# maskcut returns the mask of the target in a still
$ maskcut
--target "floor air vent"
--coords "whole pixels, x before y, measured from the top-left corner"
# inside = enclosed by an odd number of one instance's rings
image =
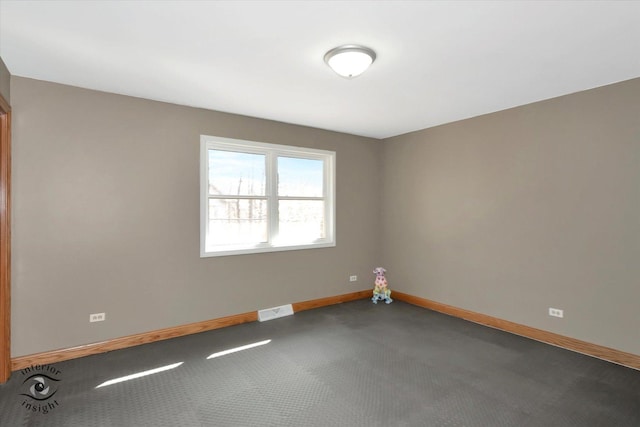
[[[286,316],[292,315],[294,314],[293,309],[291,304],[289,304],[280,306],[266,309],[258,310],[258,320],[261,322],[270,320]]]

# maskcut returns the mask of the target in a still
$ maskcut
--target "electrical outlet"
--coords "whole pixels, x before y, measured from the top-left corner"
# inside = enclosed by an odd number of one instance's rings
[[[357,275],[351,275],[349,279],[351,283],[352,282],[356,282],[358,279]]]
[[[549,308],[549,316],[562,318],[564,317],[563,312],[563,310],[554,308]]]
[[[90,314],[90,318],[89,321],[92,322],[98,322],[105,321],[106,319],[106,313],[93,313],[95,314]]]

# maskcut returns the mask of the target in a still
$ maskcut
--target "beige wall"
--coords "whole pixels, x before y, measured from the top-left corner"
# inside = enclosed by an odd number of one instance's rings
[[[10,78],[11,76],[6,66],[1,57],[0,58],[0,94],[6,101],[10,103]]]
[[[640,78],[625,82],[396,137],[383,143],[383,258],[392,287],[414,295],[640,355]],[[565,319],[549,318],[548,307],[565,309]]]
[[[379,141],[297,126],[53,84],[13,76],[11,80],[13,116],[13,282],[12,357],[77,345],[294,302],[346,293],[370,287],[373,277],[371,270],[379,261],[378,237]],[[205,134],[333,150],[337,152],[337,247],[331,248],[200,259],[199,254],[199,134]],[[107,312],[106,322],[89,324],[89,313]],[[358,274],[359,282],[349,283],[349,274]]]
[[[393,138],[385,142],[297,126],[58,85],[13,76],[10,82],[13,112],[13,357],[88,343],[293,302],[339,294],[371,287],[371,268],[379,264],[386,266],[393,289],[640,355],[638,320],[640,260],[640,79],[583,92]],[[198,256],[198,135],[205,134],[337,150],[337,248],[202,259]],[[89,325],[88,314],[106,311],[108,321]],[[547,307],[565,309],[565,319],[548,318]],[[357,274],[361,281],[350,285],[348,275]]]

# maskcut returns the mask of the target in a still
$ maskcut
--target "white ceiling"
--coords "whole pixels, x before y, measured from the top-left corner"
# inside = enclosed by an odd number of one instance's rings
[[[20,1],[0,0],[0,55],[13,75],[146,98],[378,138],[384,138],[640,76],[640,2],[584,1],[511,2],[365,1]],[[335,46],[356,43],[375,49],[378,59],[365,74],[350,81],[332,72],[323,61],[324,53]]]

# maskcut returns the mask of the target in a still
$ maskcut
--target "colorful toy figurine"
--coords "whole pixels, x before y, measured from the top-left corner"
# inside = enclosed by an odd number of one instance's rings
[[[385,275],[386,271],[383,267],[378,267],[372,271],[376,276],[375,283],[372,300],[375,305],[380,300],[384,300],[387,305],[393,301],[390,297],[392,291],[388,288],[388,284]]]

